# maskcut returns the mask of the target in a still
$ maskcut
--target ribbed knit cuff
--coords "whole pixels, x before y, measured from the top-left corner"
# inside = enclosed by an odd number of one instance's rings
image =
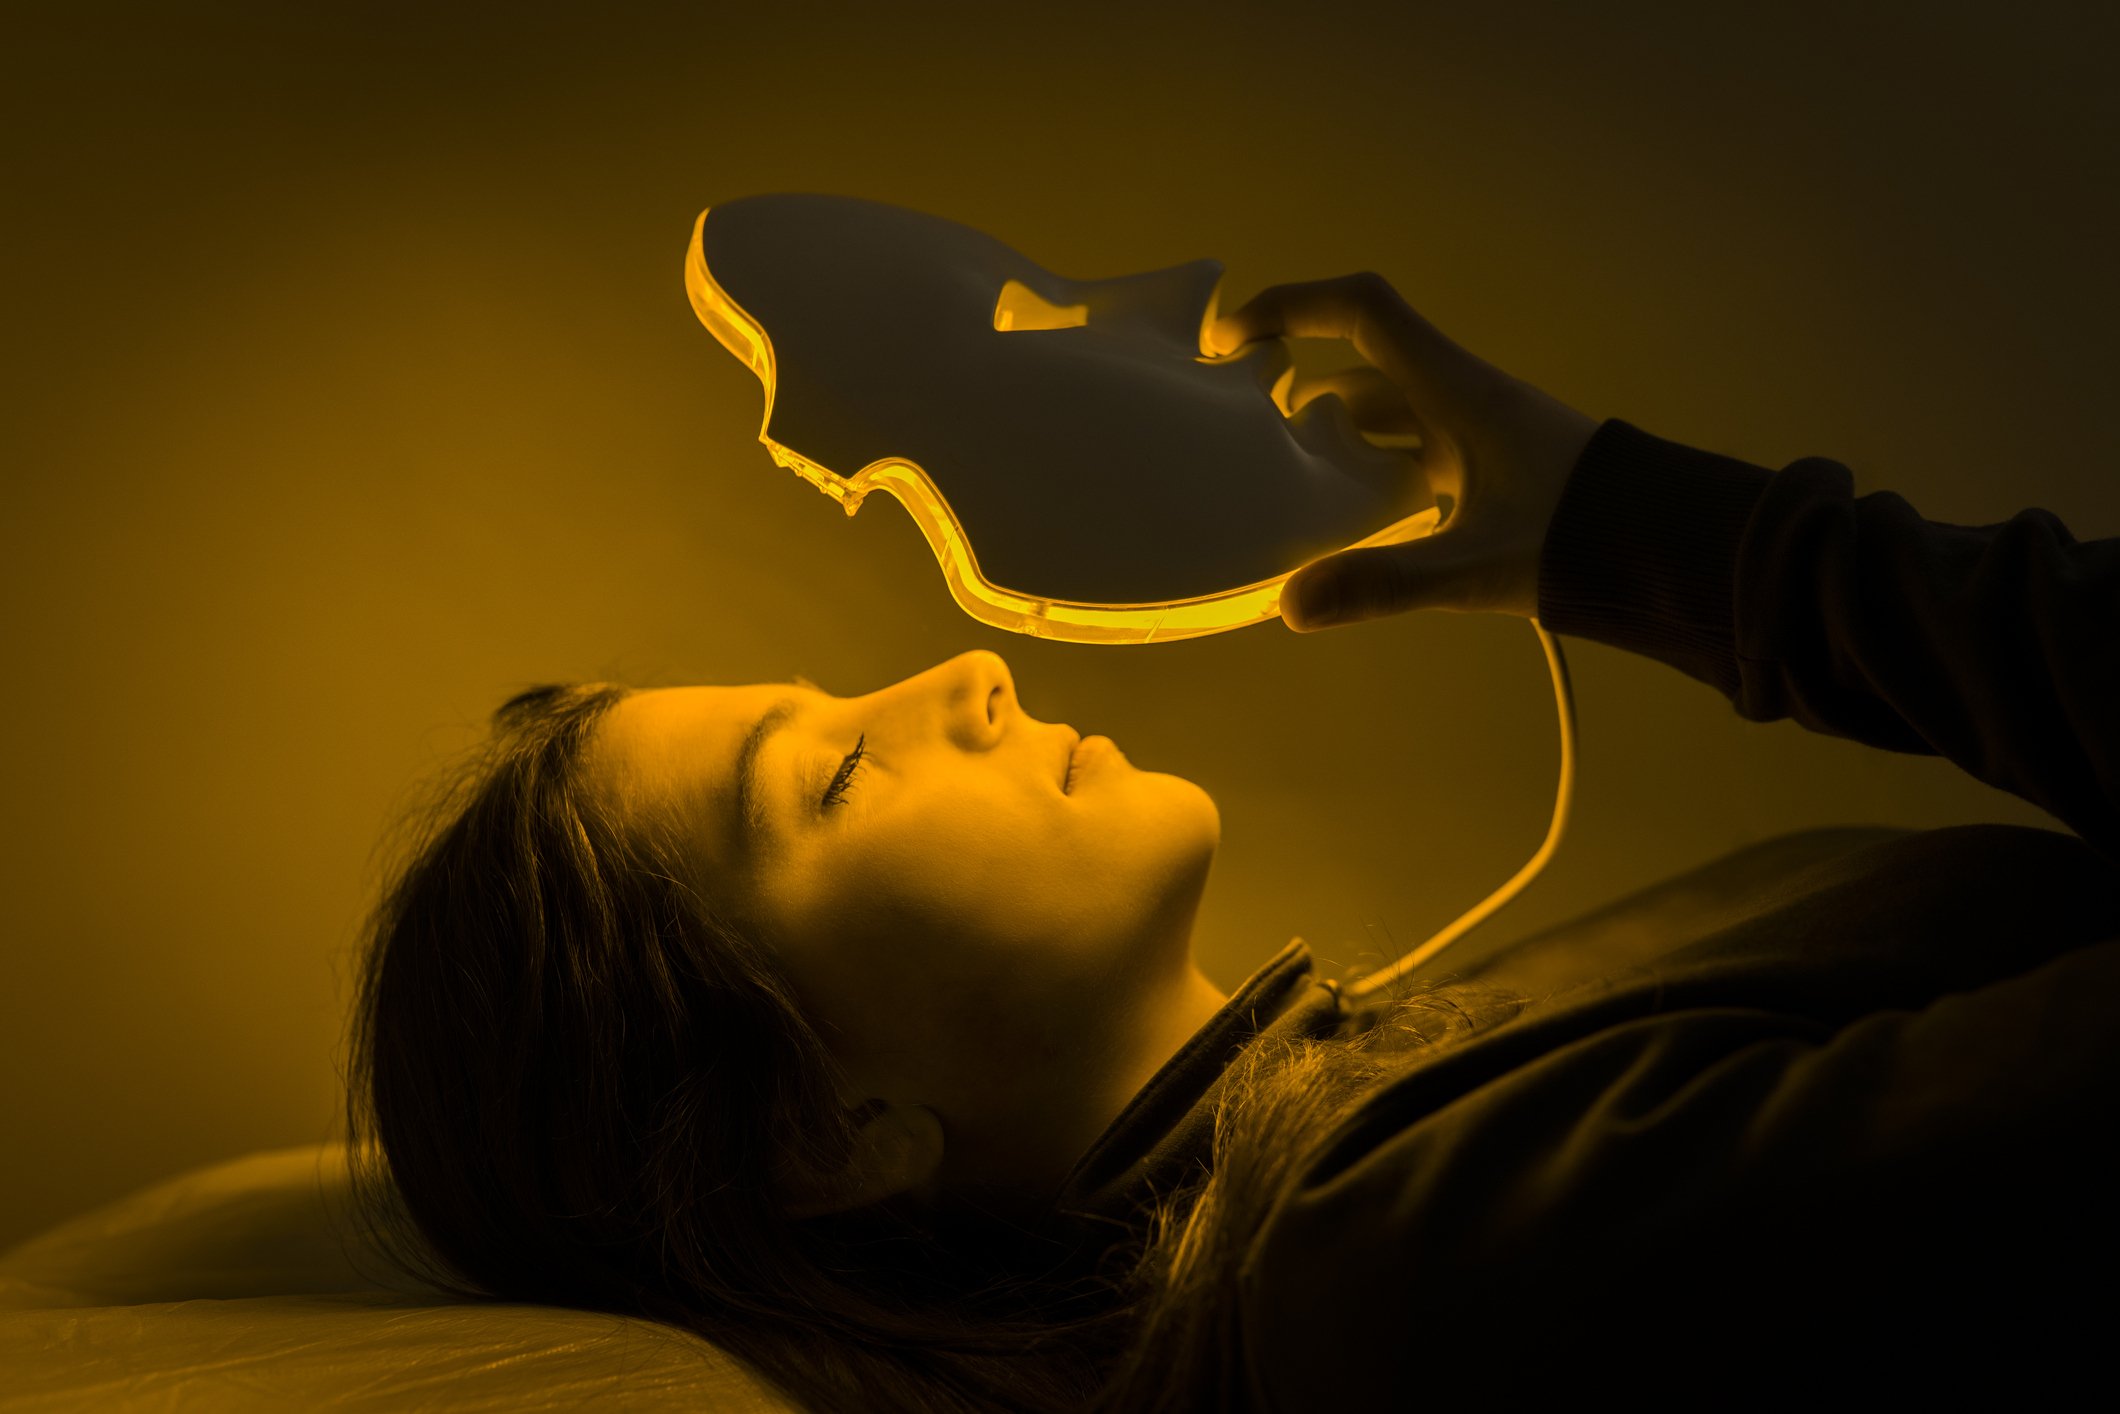
[[[1537,619],[1548,632],[1585,638],[1653,657],[1714,686],[1734,700],[1740,682],[1734,651],[1734,579],[1738,547],[1750,518],[1775,471],[1657,437],[1623,420],[1603,422],[1578,458],[1540,552]]]

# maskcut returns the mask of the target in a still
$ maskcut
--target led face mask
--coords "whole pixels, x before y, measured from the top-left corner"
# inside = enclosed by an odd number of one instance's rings
[[[1139,275],[1079,282],[1053,274],[988,235],[940,218],[877,202],[825,195],[768,193],[731,200],[700,214],[687,259],[687,289],[701,321],[763,381],[766,405],[760,436],[772,456],[853,512],[879,486],[903,504],[930,543],[956,603],[978,620],[1016,632],[1082,643],[1149,643],[1214,633],[1277,617],[1280,587],[1292,571],[1327,552],[1429,534],[1439,519],[1407,453],[1365,441],[1335,395],[1285,414],[1292,359],[1283,340],[1262,341],[1226,358],[1205,354],[1202,336],[1216,316],[1223,265],[1210,259]]]

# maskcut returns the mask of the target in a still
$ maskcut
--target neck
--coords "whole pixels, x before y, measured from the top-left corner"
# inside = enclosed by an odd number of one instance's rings
[[[994,1115],[995,1124],[973,1127],[994,1136],[994,1143],[965,1143],[970,1136],[954,1136],[945,1185],[968,1196],[975,1194],[982,1206],[1011,1215],[1030,1216],[1053,1195],[1070,1170],[1164,1064],[1197,1033],[1229,999],[1187,958],[1182,970],[1165,985],[1138,994],[1110,1017],[1115,1025],[1098,1037],[1072,1036],[1063,1052],[1051,1056],[1027,1085],[1013,1087],[1005,1115]]]

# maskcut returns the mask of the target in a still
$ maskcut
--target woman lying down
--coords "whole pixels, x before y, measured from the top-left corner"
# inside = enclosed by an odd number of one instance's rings
[[[1394,1409],[1455,1392],[1536,1405],[1607,1395],[1719,1408],[1787,1393],[1960,1391],[1997,1374],[2019,1395],[2107,1371],[2120,1106],[2120,539],[2079,543],[2044,509],[1977,529],[1928,522],[1891,492],[1855,497],[1847,467],[1810,457],[1775,472],[1584,416],[1450,343],[1375,275],[1273,287],[1216,326],[1224,348],[1275,335],[1351,337],[1369,365],[1296,390],[1340,394],[1365,430],[1420,432],[1424,474],[1455,509],[1436,537],[1322,560],[1290,583],[1284,616],[1305,631],[1416,607],[1502,612],[1654,657],[1722,691],[1740,714],[1949,760],[2048,811],[2076,834],[1998,825],[1878,833],[1571,977],[1567,927],[1534,967],[1511,958],[1355,1004],[1296,941],[1228,997],[1194,965],[1190,935],[1220,827],[1204,791],[1026,711],[1003,659],[975,651],[863,696],[837,698],[805,683],[634,690],[607,684],[541,687],[514,698],[377,911],[358,1005],[353,1112],[377,1201],[455,1284],[499,1297],[636,1314],[704,1335],[816,1411]]]

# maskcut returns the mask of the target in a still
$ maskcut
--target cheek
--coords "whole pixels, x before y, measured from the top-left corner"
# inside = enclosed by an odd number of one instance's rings
[[[1031,913],[1026,897],[1042,884],[1075,873],[1064,857],[1073,849],[1049,811],[1043,817],[1023,800],[961,791],[906,801],[864,817],[775,881],[788,948],[811,960],[804,965],[877,979],[965,966],[979,952],[1007,942],[1006,935]]]
[[[1079,843],[1058,811],[1017,797],[966,792],[902,813],[874,832],[875,913],[881,921],[931,934],[933,950],[961,951],[982,936],[1006,935],[1024,926],[1027,900],[1041,896],[1045,885],[1079,870]]]
[[[1049,801],[1014,789],[978,789],[975,783],[960,783],[958,789],[916,800],[864,824],[860,878],[844,880],[834,909],[864,950],[955,990],[1002,992],[1021,986],[1045,955],[1091,933],[1111,932],[1120,895],[1110,886],[1119,863],[1138,854],[1138,846],[1110,836],[1113,821],[1071,812],[1057,791]]]
[[[1160,773],[1124,772],[1071,799],[1035,800],[1019,794],[961,789],[876,815],[780,884],[791,947],[812,977],[829,970],[832,988],[851,997],[899,995],[909,979],[950,979],[952,985],[1004,987],[1048,951],[1079,951],[1121,937],[1155,914],[1174,887],[1194,884],[1219,839],[1219,818],[1212,800],[1193,782]]]

